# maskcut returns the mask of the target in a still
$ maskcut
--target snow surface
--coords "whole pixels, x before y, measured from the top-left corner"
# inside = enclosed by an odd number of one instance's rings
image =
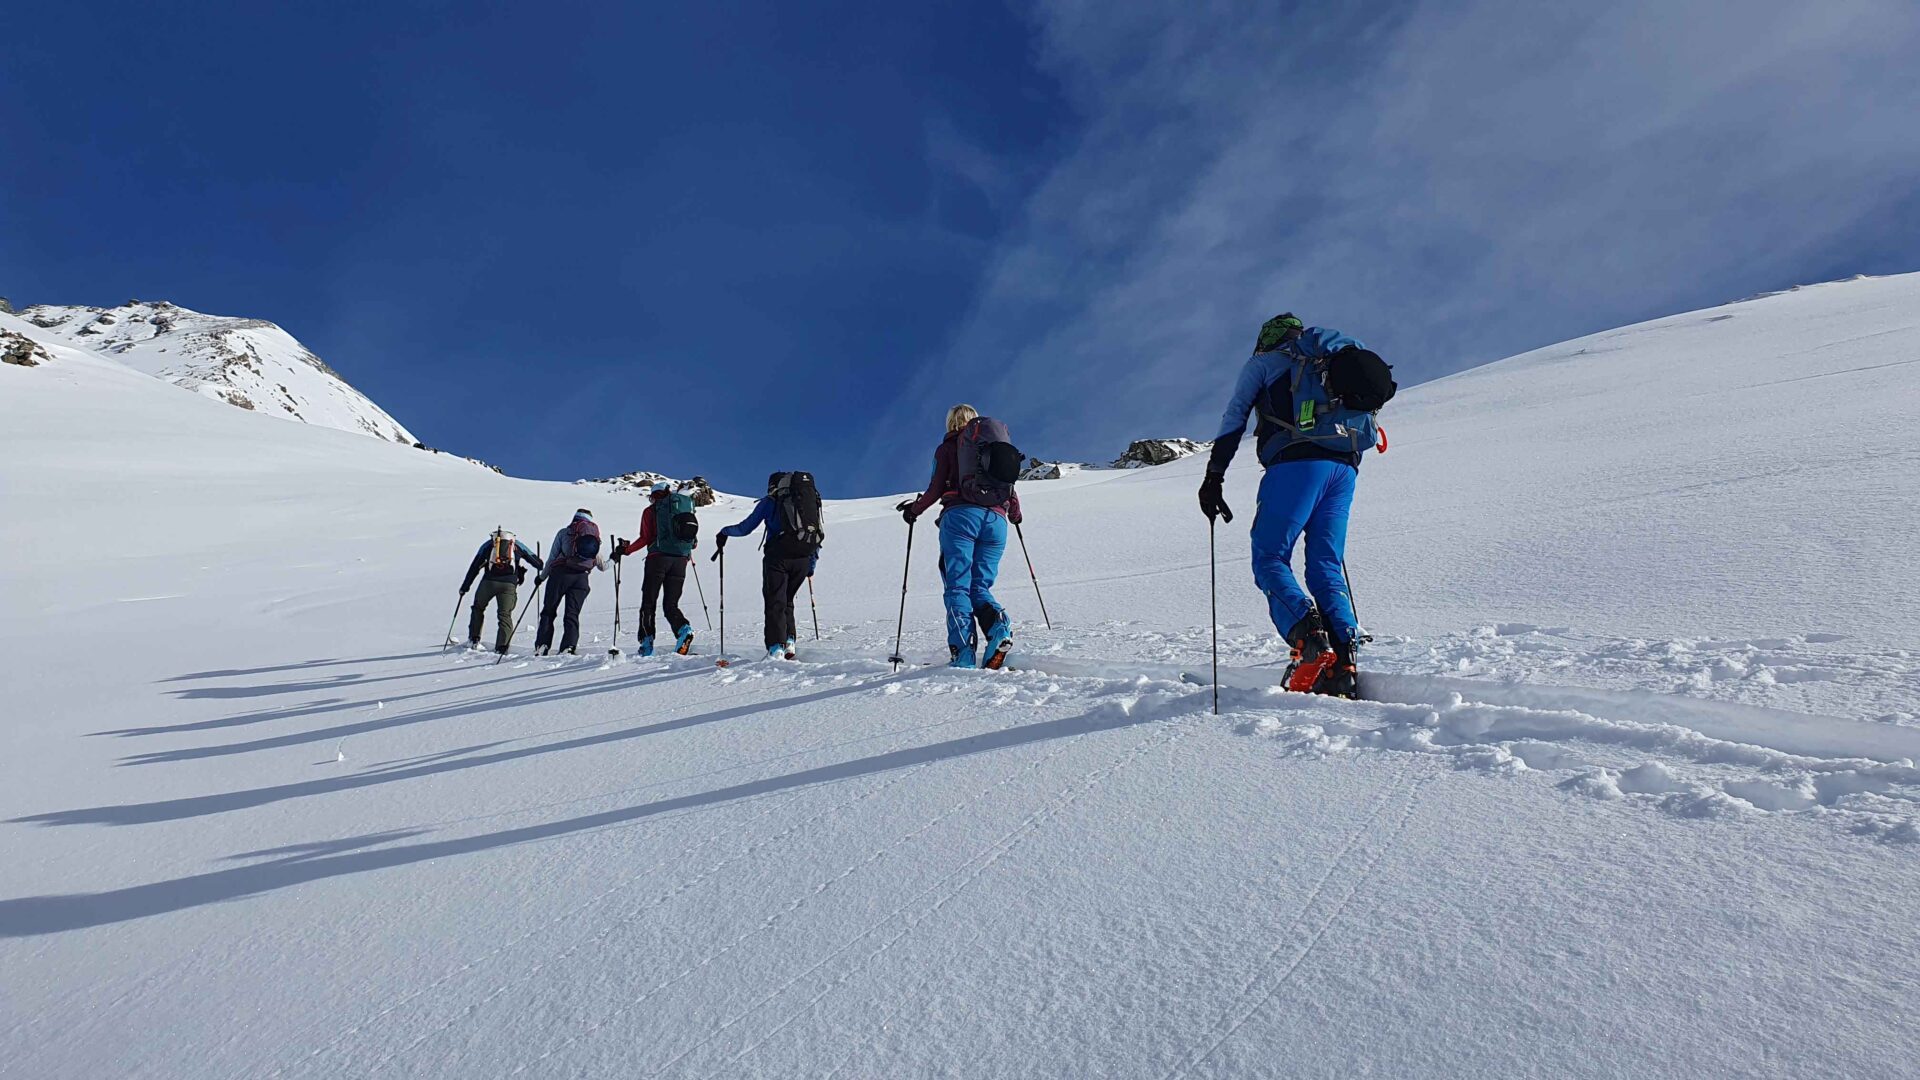
[[[438,648],[466,559],[495,524],[543,538],[579,504],[579,486],[516,480],[343,432],[273,423],[58,345],[40,368],[0,367],[0,522],[8,740],[0,775],[0,1075],[28,1077],[705,1076],[1914,1076],[1920,979],[1920,563],[1912,556],[1920,476],[1920,275],[1814,287],[1597,335],[1409,390],[1387,410],[1391,450],[1363,467],[1351,555],[1376,701],[1334,702],[1277,691],[1279,650],[1245,566],[1256,469],[1243,455],[1228,484],[1239,519],[1220,530],[1221,716],[1207,686],[1207,529],[1193,502],[1202,462],[1070,476],[1027,492],[1027,535],[1055,626],[1045,630],[1016,549],[998,591],[1019,622],[1019,672],[888,670],[906,531],[883,499],[833,501],[817,590],[822,634],[793,665],[747,660],[721,671],[693,589],[696,657],[509,660]],[[932,528],[916,529],[905,650],[919,661],[942,655]],[[733,546],[727,645],[750,657],[759,631],[752,549]],[[609,644],[613,584],[600,574],[586,612],[590,654]],[[591,502],[606,530],[630,535],[641,499],[607,492]],[[700,584],[719,617],[719,568],[701,554]],[[705,530],[745,515],[747,502],[723,496]]]
[[[166,302],[132,301],[114,308],[36,305],[18,313],[50,339],[107,356],[137,370],[231,405],[320,426],[361,433],[413,445],[418,439],[282,328],[265,320],[207,315]]]

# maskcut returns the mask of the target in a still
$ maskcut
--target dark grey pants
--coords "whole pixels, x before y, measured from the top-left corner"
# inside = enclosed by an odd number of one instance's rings
[[[563,630],[559,650],[563,652],[575,651],[579,638],[579,615],[590,590],[589,573],[564,571],[550,572],[545,588],[535,644],[536,651],[548,648],[553,642],[555,616],[564,602],[565,607]]]
[[[763,558],[763,597],[765,613],[765,643],[769,648],[797,638],[797,630],[794,601],[798,591],[805,585],[812,562],[811,556],[784,558],[770,556]]]
[[[496,650],[504,652],[507,648],[517,599],[517,586],[514,580],[497,580],[483,578],[478,584],[470,618],[468,640],[478,644],[483,631],[486,609],[490,602],[496,606]]]

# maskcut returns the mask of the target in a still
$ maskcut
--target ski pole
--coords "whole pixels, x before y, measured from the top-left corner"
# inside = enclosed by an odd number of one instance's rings
[[[714,628],[711,612],[707,605],[707,603],[697,570],[697,561],[689,556],[688,561],[693,570],[693,575],[702,606],[706,623],[710,631]]]
[[[716,558],[719,564],[719,605],[720,617],[719,622],[720,656],[716,662],[716,666],[725,667],[729,665],[726,655],[725,640],[725,591],[724,584],[725,572],[724,547],[720,547],[716,552]]]
[[[616,561],[614,566],[615,572],[615,615],[612,645],[609,650],[609,656],[617,656],[621,654],[618,645],[620,634],[622,562]]]
[[[520,626],[539,592],[539,581],[536,577],[535,588],[531,590],[528,598],[510,629],[507,639],[507,650],[503,650],[494,662],[496,666],[505,660]],[[536,558],[540,558],[540,545],[536,542]]]
[[[1349,605],[1353,610],[1356,629],[1357,640],[1372,641],[1371,635],[1367,634],[1358,614],[1357,603],[1346,563],[1343,558],[1341,562],[1343,580],[1347,588]]]
[[[443,646],[443,650],[456,644],[452,636],[454,627],[457,623],[459,612],[466,595],[464,590],[458,594]]]
[[[1050,631],[1051,625],[1033,566],[1024,539],[1023,531],[1020,524],[1016,522],[1014,526],[1022,548],[1023,556],[1029,569],[1030,574],[1043,615],[1046,626]]]
[[[1215,715],[1219,715],[1218,640],[1217,583],[1217,559],[1215,537],[1215,520],[1209,513],[1209,544],[1210,600],[1212,652],[1212,679],[1213,711]]]
[[[810,606],[812,610],[813,630],[813,636],[816,641],[820,639],[817,606],[813,584],[813,579],[811,574],[807,580],[809,592]]]
[[[913,539],[914,523],[909,521],[909,531],[907,539],[905,565],[903,569],[903,580],[899,616],[896,632],[896,646],[889,659],[895,670],[905,661],[900,651],[904,624],[904,610],[907,597],[911,562],[911,551]]]

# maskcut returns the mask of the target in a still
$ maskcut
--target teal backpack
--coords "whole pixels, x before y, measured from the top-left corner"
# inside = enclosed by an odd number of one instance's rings
[[[692,497],[683,493],[673,493],[656,507],[656,535],[651,547],[654,553],[685,557],[691,554],[698,536],[698,522]]]

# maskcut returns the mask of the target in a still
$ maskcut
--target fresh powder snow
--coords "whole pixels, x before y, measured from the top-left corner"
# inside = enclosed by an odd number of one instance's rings
[[[1391,449],[1362,466],[1349,553],[1361,620],[1374,636],[1359,702],[1281,692],[1284,655],[1247,568],[1257,468],[1244,451],[1226,486],[1237,522],[1219,527],[1221,713],[1208,686],[1208,526],[1194,503],[1204,461],[1076,472],[1025,487],[1026,537],[1055,628],[1046,630],[1017,546],[996,589],[1016,621],[1015,671],[947,671],[930,520],[913,545],[903,669],[889,665],[908,532],[885,498],[831,499],[817,585],[819,641],[803,602],[798,663],[760,661],[756,557],[736,543],[727,566],[726,645],[741,661],[719,669],[720,566],[696,552],[695,656],[632,657],[637,573],[624,582],[623,655],[611,658],[612,576],[594,574],[581,658],[530,658],[531,616],[506,661],[442,644],[466,562],[494,526],[548,538],[586,498],[607,535],[632,536],[644,502],[637,493],[502,477],[451,458],[229,407],[105,359],[28,318],[0,315],[0,328],[40,344],[45,362],[0,368],[6,750],[0,762],[0,1075],[26,1077],[1228,1077],[1911,1077],[1920,1054],[1920,604],[1920,425],[1920,274],[1815,286],[1598,334],[1406,390],[1383,412]],[[750,501],[723,494],[702,510],[703,536],[746,515]],[[932,415],[899,449],[923,457],[940,435]],[[1241,357],[1221,356],[1215,375],[1224,401]]]

